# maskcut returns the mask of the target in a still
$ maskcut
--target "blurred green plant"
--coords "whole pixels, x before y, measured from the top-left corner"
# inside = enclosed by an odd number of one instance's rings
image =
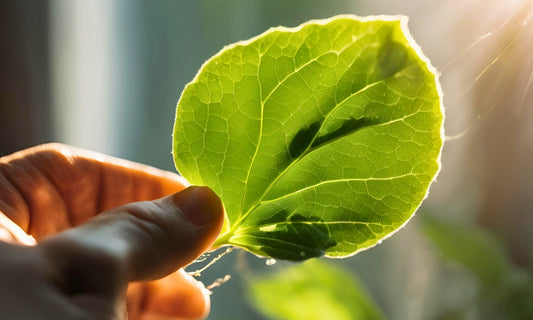
[[[300,264],[291,266],[275,274],[254,279],[249,282],[247,295],[251,305],[265,315],[273,319],[290,320],[322,320],[326,319],[343,320],[350,320],[365,319],[372,320],[385,319],[384,314],[355,275],[322,260],[312,259]]]
[[[504,250],[502,245],[495,235],[481,227],[456,223],[439,219],[429,214],[423,214],[421,221],[422,231],[435,246],[443,258],[458,263],[471,271],[471,275],[479,280],[479,288],[473,301],[467,301],[463,307],[443,316],[443,319],[464,319],[469,315],[474,315],[478,319],[533,319],[533,279],[532,275],[513,264]]]

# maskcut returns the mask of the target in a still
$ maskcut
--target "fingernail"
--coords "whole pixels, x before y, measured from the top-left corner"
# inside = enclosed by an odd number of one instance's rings
[[[173,195],[173,200],[176,205],[193,225],[198,227],[203,226],[220,217],[223,211],[223,207],[221,202],[217,195],[208,187],[193,186]]]

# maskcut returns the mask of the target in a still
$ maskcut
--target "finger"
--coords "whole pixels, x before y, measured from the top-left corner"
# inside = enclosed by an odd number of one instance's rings
[[[96,217],[85,224],[44,240],[36,248],[42,251],[57,268],[58,278],[67,277],[57,282],[62,291],[80,301],[84,301],[84,306],[95,299],[115,305],[120,300],[129,281],[150,280],[162,277],[188,264],[209,248],[219,234],[223,221],[223,207],[217,196],[207,187],[189,187],[181,192],[155,201],[134,203],[111,210]],[[199,289],[188,294],[198,296]],[[205,304],[198,313],[205,312]],[[94,302],[89,305],[100,305]]]
[[[189,319],[202,319],[206,317],[209,312],[210,307],[209,292],[202,283],[189,276],[183,269],[159,280],[149,282],[137,283],[128,290],[128,312],[131,320],[164,319],[170,318]]]
[[[173,195],[152,201],[132,203],[103,213],[81,226],[66,231],[43,241],[40,246],[59,259],[74,263],[83,270],[83,261],[97,263],[101,260],[117,265],[119,271],[127,275],[127,281],[148,280],[159,278],[188,264],[209,248],[218,235],[222,226],[224,212],[220,200],[213,191],[206,187],[193,186]]]
[[[50,273],[48,262],[32,247],[23,246],[16,244],[11,244],[0,241],[0,319],[74,319],[77,312],[76,308],[66,304],[63,295],[58,294],[54,288],[49,285],[49,281],[45,280]]]
[[[155,199],[184,189],[187,182],[176,174],[135,163],[59,144],[47,144],[22,151],[0,159],[0,192],[3,196],[0,202],[0,211],[24,230],[38,239],[83,223],[100,212],[129,202]]]

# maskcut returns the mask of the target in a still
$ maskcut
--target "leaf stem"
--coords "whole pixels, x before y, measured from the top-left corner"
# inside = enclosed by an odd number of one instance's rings
[[[230,231],[222,235],[217,238],[212,246],[213,249],[217,249],[225,245],[229,245],[230,244],[229,241],[232,236],[233,236],[233,232]]]

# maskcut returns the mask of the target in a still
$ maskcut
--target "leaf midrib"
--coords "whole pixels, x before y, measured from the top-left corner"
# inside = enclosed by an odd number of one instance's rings
[[[342,48],[338,51],[327,51],[321,54],[310,60],[286,75],[283,79],[276,84],[269,93],[263,101],[262,94],[262,84],[259,78],[259,70],[263,59],[259,59],[258,69],[258,83],[260,92],[261,109],[261,113],[259,135],[255,150],[247,172],[243,194],[241,202],[241,206],[240,211],[244,210],[244,204],[246,197],[248,186],[249,178],[257,156],[262,139],[263,134],[264,112],[264,108],[266,104],[270,99],[274,92],[276,92],[282,85],[286,81],[297,73],[304,68],[308,66],[312,63],[316,62],[322,57],[330,53],[335,53],[339,55],[363,38],[367,33],[365,32],[359,37],[348,44]],[[356,61],[360,54],[360,53],[365,50],[361,50],[359,54],[355,57],[351,65]],[[240,217],[238,221],[241,221]]]
[[[231,227],[228,233],[234,234],[241,223],[248,217],[250,213],[263,203],[264,203],[263,198],[292,167],[310,153],[336,140],[356,133],[362,130],[384,125],[387,125],[395,122],[402,121],[406,118],[415,114],[419,111],[384,123],[379,123],[368,126],[366,126],[348,134],[342,135],[332,140],[327,143],[318,145],[314,147],[311,147],[314,142],[317,138],[323,126],[327,121],[330,115],[341,105],[348,99],[357,95],[382,82],[394,77],[408,69],[409,68],[404,68],[392,75],[369,84],[348,96],[348,97],[344,99],[327,113],[321,123],[320,127],[304,152],[290,163],[285,169],[276,176],[262,194],[238,220]]]

